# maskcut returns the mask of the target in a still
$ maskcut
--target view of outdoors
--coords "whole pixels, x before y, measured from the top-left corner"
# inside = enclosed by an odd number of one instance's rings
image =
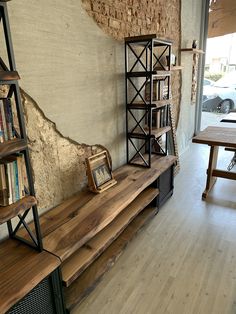
[[[217,124],[229,111],[236,110],[236,33],[226,35],[207,39],[206,59],[203,91],[202,118],[201,129],[203,129],[209,125]]]

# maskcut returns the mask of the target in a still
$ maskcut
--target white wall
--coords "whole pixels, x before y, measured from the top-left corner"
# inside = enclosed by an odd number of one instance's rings
[[[181,62],[184,67],[182,71],[182,99],[180,109],[180,116],[178,128],[177,130],[178,146],[180,154],[186,150],[191,140],[194,133],[195,113],[196,108],[196,104],[191,105],[191,93],[192,71],[192,67],[193,55],[190,53],[182,52],[181,57]],[[182,32],[182,48],[192,47],[192,42],[195,38],[200,42],[200,33],[202,13],[202,0],[182,0],[182,10],[181,14]]]

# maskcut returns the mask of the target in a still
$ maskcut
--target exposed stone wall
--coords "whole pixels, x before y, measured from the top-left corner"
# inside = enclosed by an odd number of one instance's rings
[[[100,145],[95,145],[91,146],[84,144],[80,144],[69,138],[64,137],[56,128],[56,124],[48,119],[33,99],[22,90],[21,92],[28,138],[36,195],[40,211],[42,211],[56,205],[87,186],[87,179],[85,165],[85,158],[103,150],[105,148]]]
[[[126,36],[133,36],[143,34],[147,34],[156,33],[161,37],[174,39],[178,45],[180,34],[180,23],[179,19],[180,13],[180,0],[150,0],[146,1],[134,0],[82,0],[83,7],[85,8],[89,15],[93,17],[100,27],[107,33],[117,39],[121,40]]]
[[[160,38],[169,39],[173,41],[173,52],[177,57],[177,62],[180,62],[181,23],[180,15],[181,13],[181,0],[149,0],[145,1],[133,0],[82,0],[82,5],[87,12],[97,23],[102,30],[117,40],[123,40],[124,37],[151,34],[155,33]],[[181,95],[181,73],[174,73],[172,83],[172,91],[176,122],[178,122],[180,107]]]

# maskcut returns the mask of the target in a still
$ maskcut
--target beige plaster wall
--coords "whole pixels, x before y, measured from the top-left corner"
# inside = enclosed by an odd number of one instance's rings
[[[63,135],[81,143],[92,144],[98,143],[107,147],[112,154],[113,163],[116,167],[124,162],[124,131],[125,113],[124,109],[123,50],[122,45],[103,33],[81,6],[81,1],[75,0],[64,1],[60,0],[32,0],[10,1],[8,6],[17,67],[21,77],[20,86],[30,95],[43,111],[46,117],[56,123],[58,129]]]

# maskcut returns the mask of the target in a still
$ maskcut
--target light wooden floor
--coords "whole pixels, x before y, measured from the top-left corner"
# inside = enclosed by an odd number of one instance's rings
[[[182,169],[175,181],[175,194],[162,208],[158,215],[147,225],[129,245],[114,267],[106,274],[101,282],[90,295],[73,313],[88,314],[113,314],[124,313],[147,314],[151,313],[160,314],[164,313],[183,314],[199,313],[206,314],[215,314],[236,313],[236,182],[219,178],[207,202],[201,201],[201,194],[204,188],[209,147],[195,144],[183,156],[181,163]],[[220,163],[226,167],[233,153],[222,153]]]

